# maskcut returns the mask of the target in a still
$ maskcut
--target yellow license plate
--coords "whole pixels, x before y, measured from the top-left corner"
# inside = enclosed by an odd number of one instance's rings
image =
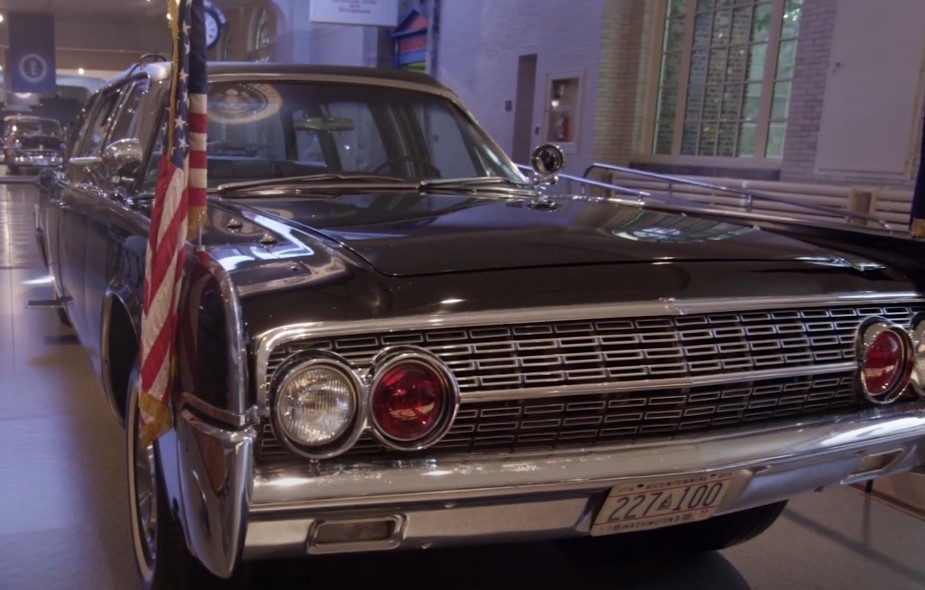
[[[650,482],[632,483],[615,486],[604,503],[591,529],[591,535],[595,536],[638,531],[692,522],[709,518],[720,504],[735,478],[734,472],[680,477]]]

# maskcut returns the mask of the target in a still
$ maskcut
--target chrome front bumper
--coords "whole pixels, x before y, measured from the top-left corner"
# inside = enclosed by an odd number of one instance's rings
[[[832,420],[669,441],[529,455],[467,456],[430,460],[355,465],[303,464],[264,468],[253,464],[254,430],[232,432],[213,428],[184,410],[178,425],[181,479],[197,488],[195,493],[184,492],[185,511],[192,550],[216,573],[227,575],[237,559],[392,549],[402,547],[422,548],[468,543],[587,535],[609,488],[619,483],[715,472],[737,472],[736,480],[715,514],[722,514],[779,501],[804,492],[911,470],[925,465],[925,409],[918,403],[859,413]],[[390,523],[390,537],[373,541],[318,543],[319,526],[369,522]],[[209,462],[195,457],[207,439]]]

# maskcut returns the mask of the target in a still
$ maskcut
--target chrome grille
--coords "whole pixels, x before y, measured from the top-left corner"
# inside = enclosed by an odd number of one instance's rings
[[[914,314],[925,310],[925,304],[880,306],[846,306],[797,309],[539,323],[455,329],[416,330],[319,338],[288,343],[270,352],[266,374],[267,386],[285,360],[312,350],[333,351],[364,370],[382,349],[409,344],[429,350],[445,362],[459,382],[463,402],[451,432],[434,448],[448,451],[515,450],[531,445],[587,444],[715,429],[794,416],[829,412],[855,404],[850,375],[843,373],[627,393],[625,384],[662,379],[721,376],[728,374],[840,363],[853,360],[855,331],[863,319],[877,315],[907,326]],[[553,386],[599,385],[620,382],[623,391],[553,398],[531,398],[531,390]],[[520,399],[504,401],[468,401],[465,394],[503,391]],[[261,442],[267,458],[282,452],[268,424]],[[364,437],[350,453],[382,452],[371,437]]]
[[[269,384],[280,365],[292,355],[312,349],[334,351],[359,367],[367,367],[375,355],[389,346],[411,345],[425,348],[440,357],[454,373],[462,393],[501,389],[526,389],[538,387],[709,375],[838,362],[853,359],[854,332],[863,318],[878,315],[906,325],[914,312],[925,309],[925,304],[912,309],[908,306],[872,307],[846,307],[698,315],[671,317],[614,319],[461,329],[419,330],[373,335],[358,335],[292,342],[271,352],[266,373]]]

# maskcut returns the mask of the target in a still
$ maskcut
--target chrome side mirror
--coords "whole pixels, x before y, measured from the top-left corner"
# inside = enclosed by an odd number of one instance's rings
[[[143,164],[143,150],[141,144],[136,138],[118,140],[108,145],[103,151],[101,157],[103,170],[118,186],[125,186],[134,182]]]
[[[563,168],[565,161],[565,157],[562,150],[559,146],[548,143],[540,145],[532,152],[531,163],[533,169],[540,178],[547,179],[554,176]]]

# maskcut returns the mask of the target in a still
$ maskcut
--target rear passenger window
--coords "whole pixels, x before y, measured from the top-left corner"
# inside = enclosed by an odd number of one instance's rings
[[[142,98],[148,87],[148,83],[146,79],[136,80],[129,90],[122,107],[115,119],[110,137],[109,142],[130,138],[139,139],[139,127],[141,120],[139,114],[139,110]]]
[[[79,115],[72,130],[68,147],[67,158],[76,157],[80,147],[87,132],[94,106],[99,95],[93,94]]]
[[[99,105],[90,120],[80,146],[71,157],[97,157],[101,154],[104,140],[111,122],[114,110],[120,96],[120,92],[112,92],[102,97]]]

